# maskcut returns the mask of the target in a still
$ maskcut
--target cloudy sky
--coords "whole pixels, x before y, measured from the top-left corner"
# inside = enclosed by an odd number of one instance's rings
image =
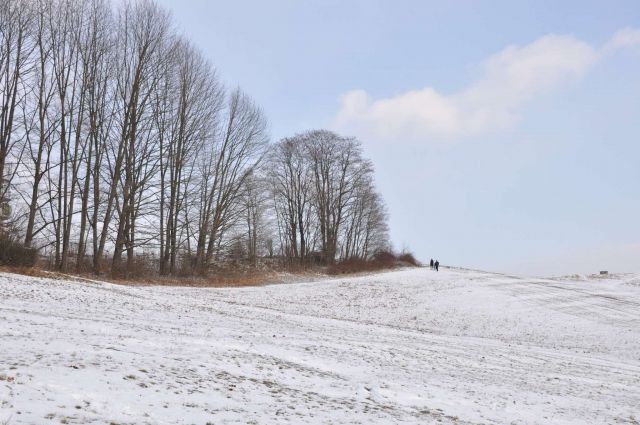
[[[398,250],[408,246],[423,260],[439,258],[442,263],[499,271],[541,275],[591,272],[601,270],[640,271],[640,1],[390,1],[290,0],[256,1],[161,0],[173,13],[179,27],[203,50],[228,85],[239,85],[260,103],[270,120],[273,140],[309,129],[327,128],[360,138],[376,166],[378,185],[389,206],[393,242]]]

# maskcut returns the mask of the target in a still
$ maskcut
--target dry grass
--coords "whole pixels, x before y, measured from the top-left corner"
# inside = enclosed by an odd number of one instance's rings
[[[97,276],[89,272],[81,273],[66,273],[51,271],[38,267],[5,266],[0,264],[0,272],[17,274],[41,278],[86,281],[101,281],[124,285],[147,286],[172,286],[195,287],[239,287],[258,286],[282,282],[280,274],[275,271],[252,270],[243,272],[228,272],[213,274],[209,276],[178,277],[174,276],[158,276],[134,277],[126,279],[104,275]]]
[[[141,259],[136,265],[136,270],[127,278],[109,275],[103,275],[97,276],[88,271],[77,273],[65,273],[47,270],[42,266],[29,267],[9,266],[0,266],[0,271],[38,277],[92,282],[103,281],[121,285],[142,286],[165,286],[225,288],[230,287],[249,287],[303,280],[316,280],[324,276],[347,275],[356,275],[397,268],[420,265],[411,253],[404,253],[399,255],[389,252],[380,252],[369,260],[353,258],[342,261],[330,266],[290,264],[273,264],[260,268],[253,267],[227,266],[212,272],[206,276],[159,276],[146,259]]]
[[[352,258],[341,261],[329,267],[327,273],[331,275],[346,274],[353,274],[363,272],[369,272],[404,267],[419,266],[420,264],[411,253],[403,253],[399,255],[386,251],[381,251],[373,256],[373,258],[369,259]]]
[[[0,265],[0,272],[9,273],[19,274],[28,276],[39,277],[44,277],[51,278],[52,273],[38,267],[9,266]]]
[[[214,275],[203,277],[180,277],[162,276],[142,278],[138,278],[134,280],[116,279],[106,279],[107,281],[118,284],[127,285],[154,286],[171,286],[194,287],[238,287],[259,286],[272,283],[278,283],[277,273],[273,272],[255,272],[242,275]]]
[[[139,277],[127,279],[108,276],[98,276],[88,273],[81,274],[54,272],[36,268],[16,268],[0,267],[0,271],[37,277],[94,282],[98,281],[130,286],[171,286],[194,287],[236,287],[259,286],[275,283],[280,283],[279,275],[275,272],[257,272],[244,275],[231,276],[215,275],[203,277],[147,276],[149,277]]]

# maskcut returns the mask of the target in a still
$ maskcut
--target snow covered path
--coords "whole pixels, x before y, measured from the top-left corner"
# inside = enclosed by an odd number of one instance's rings
[[[640,423],[640,277],[627,275],[608,279],[564,280],[523,279],[470,271],[414,269],[355,278],[239,289],[136,287],[49,280],[0,273],[0,424],[80,423],[221,424],[230,423],[462,423]]]

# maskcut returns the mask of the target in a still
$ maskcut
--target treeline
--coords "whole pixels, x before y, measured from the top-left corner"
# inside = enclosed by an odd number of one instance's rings
[[[312,131],[269,145],[266,120],[262,111],[241,89],[226,90],[214,69],[198,49],[176,31],[169,14],[152,1],[112,2],[104,0],[2,0],[0,15],[0,197],[2,232],[16,236],[27,247],[36,247],[54,269],[102,272],[128,276],[138,268],[140,258],[154,258],[160,275],[204,273],[231,260],[256,264],[259,258],[274,258],[287,263],[332,263],[339,259],[366,258],[388,245],[385,207],[373,184],[373,169],[358,141],[326,131]]]

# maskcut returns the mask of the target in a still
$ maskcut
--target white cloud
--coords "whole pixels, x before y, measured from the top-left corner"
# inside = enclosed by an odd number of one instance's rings
[[[341,106],[336,118],[336,125],[342,129],[367,137],[374,137],[382,139],[397,139],[422,140],[426,138],[453,138],[476,135],[511,128],[518,119],[521,108],[530,100],[584,74],[605,54],[621,48],[640,44],[640,30],[628,28],[616,33],[600,50],[572,36],[547,35],[525,46],[509,46],[481,63],[481,78],[462,90],[452,94],[443,94],[431,87],[410,91],[394,97],[372,100],[364,90],[354,90],[346,93],[340,98]]]
[[[635,46],[640,45],[640,30],[633,28],[624,28],[615,33],[607,43],[603,50],[606,52],[614,51],[615,50],[626,47],[631,47]]]

